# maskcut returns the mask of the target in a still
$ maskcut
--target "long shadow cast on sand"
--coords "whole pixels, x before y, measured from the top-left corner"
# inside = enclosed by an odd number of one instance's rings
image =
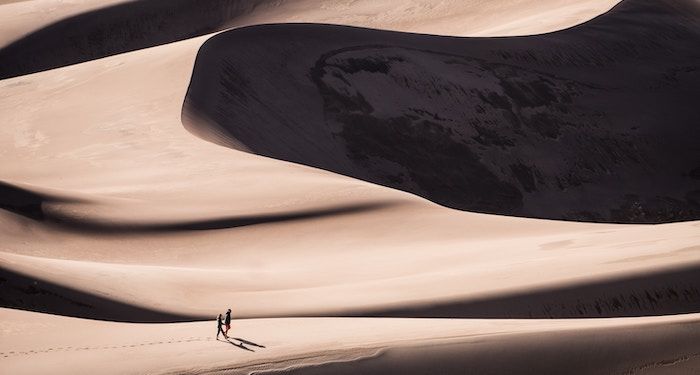
[[[266,348],[265,346],[258,344],[248,340],[236,337],[231,337],[235,340],[239,341],[244,344],[260,348]]]
[[[182,40],[211,33],[231,26],[240,17],[251,12],[257,7],[274,2],[270,0],[207,0],[204,6],[200,0],[141,0],[127,2],[82,13],[57,22],[32,33],[0,49],[0,79],[18,76],[88,61],[108,56]]]
[[[132,305],[72,288],[44,281],[38,278],[0,267],[0,307],[9,308],[74,317],[109,321],[143,323],[167,323],[206,320],[208,317],[169,313]]]
[[[692,0],[624,0],[609,12],[574,28],[542,35],[496,38],[455,38],[316,24],[262,25],[230,30],[210,38],[199,51],[183,109],[183,123],[193,134],[219,144],[257,154],[316,167],[413,193],[448,207],[479,212],[549,219],[623,223],[658,223],[700,219],[700,155],[697,144],[700,134],[697,94],[700,90],[700,5]]]
[[[700,312],[700,264],[688,267],[580,284],[546,288],[541,290],[507,293],[484,298],[446,303],[406,303],[399,307],[368,309],[348,307],[346,311],[322,311],[311,314],[298,313],[258,314],[239,317],[252,318],[319,316],[330,317],[400,317],[423,318],[483,318],[490,319],[513,318],[589,318],[651,316]],[[128,322],[174,322],[207,320],[211,317],[160,312],[119,302],[71,288],[58,285],[0,267],[0,307],[13,308],[83,318]],[[233,338],[245,344],[262,348],[264,346],[239,338]]]
[[[328,208],[301,210],[276,214],[244,215],[220,217],[208,219],[173,222],[139,223],[122,222],[113,220],[107,221],[85,218],[78,218],[66,215],[59,211],[45,210],[45,204],[54,203],[80,203],[80,200],[48,195],[0,181],[0,208],[40,222],[46,226],[68,231],[85,234],[126,236],[161,233],[179,231],[196,231],[226,229],[265,224],[317,219],[326,217],[356,214],[387,208],[400,203],[396,202],[374,202],[336,206]]]
[[[533,291],[506,293],[496,296],[464,301],[457,301],[442,303],[433,303],[382,310],[363,312],[360,316],[453,318],[536,318],[540,319],[559,318],[588,318],[654,316],[700,312],[700,265],[696,265],[661,271],[592,282],[542,288]]]
[[[266,25],[233,30],[210,39],[200,50],[183,109],[183,123],[193,134],[220,144],[324,169],[407,191],[444,205],[465,210],[532,217],[617,222],[661,222],[700,219],[700,154],[696,153],[700,119],[696,101],[700,86],[700,48],[700,11],[697,3],[689,0],[626,0],[607,14],[581,26],[550,34],[517,38],[452,38],[325,25]],[[598,282],[456,302],[359,311],[329,312],[323,316],[377,316],[487,318],[565,318],[638,316],[700,312],[699,268],[691,267]],[[110,9],[118,19],[95,34],[77,36],[79,49],[63,51],[60,38],[70,39],[71,24],[104,22],[94,14],[80,16],[49,27],[0,51],[0,77],[8,77],[199,35],[221,28],[221,18],[200,30],[151,30],[129,25],[130,7]],[[70,218],[42,207],[56,198],[6,184],[0,185],[1,208],[65,229],[87,233],[125,235],[180,230],[206,230],[305,219],[381,208],[375,205],[247,217],[230,217],[180,223],[108,223]],[[43,281],[5,269],[0,271],[2,285],[1,306],[94,319],[139,322],[167,322],[205,319],[148,310]],[[157,14],[166,1],[137,2],[152,8],[144,25],[178,25],[165,14]],[[115,30],[133,30],[140,33],[109,39]],[[53,43],[45,54],[31,55]],[[4,65],[8,60],[22,61],[22,65]],[[178,10],[176,15],[197,16]]]
[[[236,343],[232,341],[229,339],[225,339],[225,343],[226,342],[236,347],[247,351],[254,352],[256,351],[252,349],[245,346],[243,342],[241,343]]]

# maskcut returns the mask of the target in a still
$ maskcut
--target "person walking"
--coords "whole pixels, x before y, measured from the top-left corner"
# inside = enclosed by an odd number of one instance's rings
[[[218,341],[219,339],[219,335],[222,334],[226,337],[226,333],[223,330],[222,315],[220,314],[218,314],[217,321],[217,333],[216,337]]]
[[[229,308],[226,313],[225,316],[224,322],[225,326],[225,329],[223,333],[226,338],[228,338],[228,332],[230,328],[231,322],[231,309]]]

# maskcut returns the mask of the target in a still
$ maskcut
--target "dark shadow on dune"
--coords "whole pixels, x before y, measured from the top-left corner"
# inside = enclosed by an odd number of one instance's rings
[[[348,352],[343,360],[311,361],[289,361],[289,366],[277,366],[280,370],[261,369],[265,375],[380,375],[392,374],[417,375],[439,374],[443,375],[466,374],[495,375],[500,374],[535,375],[556,374],[577,375],[608,374],[681,375],[697,374],[700,363],[700,329],[697,320],[677,323],[663,323],[629,326],[594,326],[587,328],[543,329],[539,331],[510,334],[498,334],[455,337],[451,340],[420,340],[391,345],[379,350],[369,351],[363,356],[354,355],[351,359]],[[258,373],[253,365],[241,373]],[[226,373],[229,368],[216,368],[212,373]]]
[[[349,316],[444,318],[592,318],[654,316],[700,312],[700,265],[694,265],[689,267],[581,284],[558,287],[543,288],[536,291],[507,294],[469,301],[431,304],[421,304],[414,307],[405,307],[349,314]]]
[[[53,196],[48,194],[38,193],[1,181],[0,182],[0,208],[23,216],[35,220],[44,220],[45,216],[42,207],[42,203],[78,203],[82,201],[63,197]]]
[[[236,343],[229,340],[231,339],[226,339],[225,343],[226,342],[236,347],[247,351],[254,352],[256,351],[254,350],[249,348],[244,345],[244,343]]]
[[[82,233],[112,235],[128,235],[151,234],[178,231],[194,231],[228,229],[256,225],[269,224],[316,219],[327,217],[355,214],[377,210],[391,206],[391,203],[369,203],[365,204],[349,205],[324,209],[318,209],[277,214],[223,217],[219,218],[169,223],[129,223],[110,221],[102,221],[71,218],[54,214],[46,219],[48,224],[58,228]]]
[[[337,206],[328,208],[301,210],[276,214],[270,214],[231,216],[207,219],[175,222],[147,223],[111,221],[85,218],[79,218],[66,215],[59,210],[47,210],[43,205],[50,203],[70,203],[79,201],[39,193],[7,183],[0,182],[0,209],[4,209],[43,223],[49,227],[86,234],[107,235],[117,235],[122,236],[129,235],[152,234],[179,231],[197,231],[238,228],[246,226],[268,224],[316,219],[337,216],[357,214],[386,208],[399,204],[398,202],[380,202]]]
[[[134,50],[146,48],[212,33],[234,25],[238,18],[271,1],[265,0],[141,0],[126,2],[76,15],[57,22],[34,32],[16,41],[0,50],[0,79],[32,73],[91,60]]]
[[[235,340],[237,340],[244,344],[257,347],[260,348],[266,348],[265,346],[252,342],[251,341],[236,337],[231,337]]]
[[[536,291],[496,295],[480,299],[442,303],[407,304],[399,308],[351,309],[344,312],[295,313],[291,314],[286,312],[240,316],[240,318],[311,317],[394,317],[417,318],[479,318],[492,319],[517,318],[521,319],[538,318],[544,319],[654,316],[700,312],[700,264],[689,267],[567,286],[543,288]],[[209,320],[209,317],[172,314],[126,304],[71,288],[64,287],[9,270],[0,268],[0,307],[11,308],[83,318],[127,322],[180,322]],[[265,346],[241,338],[231,337],[243,344],[261,348]]]
[[[691,0],[625,0],[607,13],[587,23],[555,33],[523,37],[493,38],[460,38],[423,35],[329,25],[305,24],[262,25],[228,31],[212,37],[201,47],[183,108],[183,123],[194,135],[222,145],[327,170],[416,194],[444,206],[471,211],[538,218],[619,223],[658,223],[700,219],[700,154],[696,145],[700,135],[697,94],[700,90],[700,6]]]
[[[144,323],[155,323],[184,322],[208,320],[203,316],[182,315],[167,313],[123,303],[110,299],[52,283],[0,267],[0,307],[89,319],[123,322]]]

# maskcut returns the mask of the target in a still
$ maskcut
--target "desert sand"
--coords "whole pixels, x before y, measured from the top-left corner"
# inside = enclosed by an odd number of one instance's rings
[[[700,371],[700,224],[698,216],[697,110],[691,105],[700,83],[697,71],[698,3],[691,1],[447,1],[212,1],[208,7],[194,1],[80,1],[32,0],[0,3],[0,166],[0,302],[0,367],[8,373],[387,373],[596,373],[691,374]],[[367,128],[351,142],[343,136],[344,113],[360,116],[378,130],[406,124],[389,120],[403,116],[423,127],[422,133],[387,140]],[[235,318],[230,342],[215,340],[215,316],[230,307]],[[465,179],[450,179],[450,164],[437,156],[454,148],[470,166],[456,171]],[[519,96],[498,85],[498,78],[526,90],[546,81],[543,93]],[[470,84],[482,92],[439,97],[449,82],[454,93]],[[443,165],[416,163],[405,155],[425,152]],[[527,119],[557,113],[544,126]],[[458,126],[449,122],[472,117],[485,121]],[[508,129],[514,115],[527,131]],[[388,154],[374,144],[398,144]],[[444,183],[426,189],[425,179]]]

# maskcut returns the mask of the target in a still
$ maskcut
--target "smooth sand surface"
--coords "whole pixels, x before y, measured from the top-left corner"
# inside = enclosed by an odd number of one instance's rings
[[[692,1],[629,1],[595,19],[570,29],[543,35],[497,39],[439,37],[334,26],[280,24],[251,27],[224,32],[208,40],[199,52],[183,112],[186,128],[205,139],[240,150],[316,167],[420,195],[445,206],[468,211],[541,218],[623,223],[657,223],[700,219],[700,182],[696,175],[700,116],[694,108],[695,94],[700,88],[700,79],[687,62],[699,60],[700,12]],[[679,72],[677,78],[669,78],[669,72]]]
[[[114,4],[126,1],[124,0],[74,0],[70,1],[56,0],[11,0],[7,1],[0,1],[0,46],[5,46],[13,41],[41,28],[63,19],[82,13]]]
[[[182,126],[181,112],[198,49],[210,36],[199,37],[0,81],[0,181],[0,264],[2,292],[0,316],[0,367],[9,373],[245,373],[303,368],[304,373],[343,373],[360,369],[364,373],[464,373],[464,368],[483,373],[567,373],[693,374],[699,365],[697,314],[664,315],[699,312],[700,230],[698,221],[649,226],[581,223],[487,215],[452,210],[407,193],[325,171],[218,146],[194,136]],[[240,25],[273,22],[319,22],[446,35],[523,35],[550,31],[584,22],[610,9],[616,1],[503,1],[479,2],[332,2],[320,7],[312,1],[288,2],[241,20]],[[64,2],[34,0],[0,5],[0,19],[16,19],[11,42],[48,24],[36,14],[50,14],[53,22],[115,2],[72,2],[57,13],[48,11]],[[108,322],[176,322],[210,319],[230,306],[234,311],[234,323],[234,345],[214,340],[214,321],[158,324]],[[506,319],[516,317],[560,318],[587,317],[583,319]]]
[[[230,336],[230,342],[216,340],[211,322],[146,325],[137,325],[83,320],[1,309],[1,328],[5,339],[0,344],[4,370],[14,374],[51,373],[152,373],[225,374],[272,373],[333,374],[358,373],[369,374],[392,373],[421,374],[473,372],[483,374],[519,373],[528,374],[555,373],[587,374],[598,373],[670,373],[667,368],[689,374],[698,369],[700,357],[700,321],[697,314],[669,317],[568,320],[532,320],[317,318],[256,319],[235,321]],[[65,340],[66,332],[71,332],[72,341]]]
[[[536,1],[532,0],[466,1],[441,1],[413,0],[398,2],[365,0],[349,2],[343,1],[294,0],[208,0],[204,6],[199,0],[74,0],[67,3],[57,0],[36,0],[8,4],[0,7],[0,46],[5,45],[0,52],[0,77],[5,78],[77,63],[111,55],[185,39],[232,27],[278,22],[306,22],[335,23],[404,31],[434,33],[449,35],[514,35],[546,32],[575,25],[607,10],[615,4],[617,0],[584,0],[574,4],[561,0]]]
[[[146,236],[130,243],[130,264],[51,259],[1,253],[0,260],[5,270],[37,278],[44,282],[37,287],[50,290],[54,284],[128,304],[175,314],[206,316],[215,313],[222,301],[236,301],[237,315],[243,317],[305,315],[389,315],[490,317],[563,317],[653,315],[691,311],[697,307],[700,296],[697,275],[700,265],[697,223],[670,224],[649,229],[635,227],[610,231],[570,232],[565,235],[513,236],[508,238],[463,240],[431,239],[413,233],[412,242],[403,243],[410,235],[395,228],[393,235],[349,241],[363,229],[357,225],[348,237],[318,235],[319,231],[333,233],[344,230],[352,220],[368,221],[380,211],[342,218],[306,221],[292,224],[265,225],[260,230],[241,228],[231,231],[244,233],[226,236],[229,229],[200,234],[172,233],[181,245],[199,249],[198,256],[182,254],[181,258],[192,259],[173,266],[135,264],[141,253],[148,251],[148,245],[163,237]],[[60,302],[19,294],[12,297],[15,306],[28,301],[39,311],[52,311]],[[81,308],[79,302],[95,305],[80,295],[73,295],[74,308],[64,311],[85,316],[105,314],[94,312],[95,307]],[[227,246],[215,248],[213,244],[228,241],[238,243],[234,251],[223,254]],[[95,241],[93,245],[117,250],[116,240]],[[126,312],[116,317],[122,320],[138,320],[138,316]],[[246,247],[244,240],[248,235],[261,239]],[[294,236],[295,242],[288,239],[263,240],[272,236]],[[565,299],[572,305],[562,310],[555,306]],[[310,225],[317,229],[310,233],[302,228]],[[26,282],[17,281],[17,288],[25,287]],[[537,297],[530,295],[539,291],[544,293]],[[623,279],[623,287],[614,285]]]

